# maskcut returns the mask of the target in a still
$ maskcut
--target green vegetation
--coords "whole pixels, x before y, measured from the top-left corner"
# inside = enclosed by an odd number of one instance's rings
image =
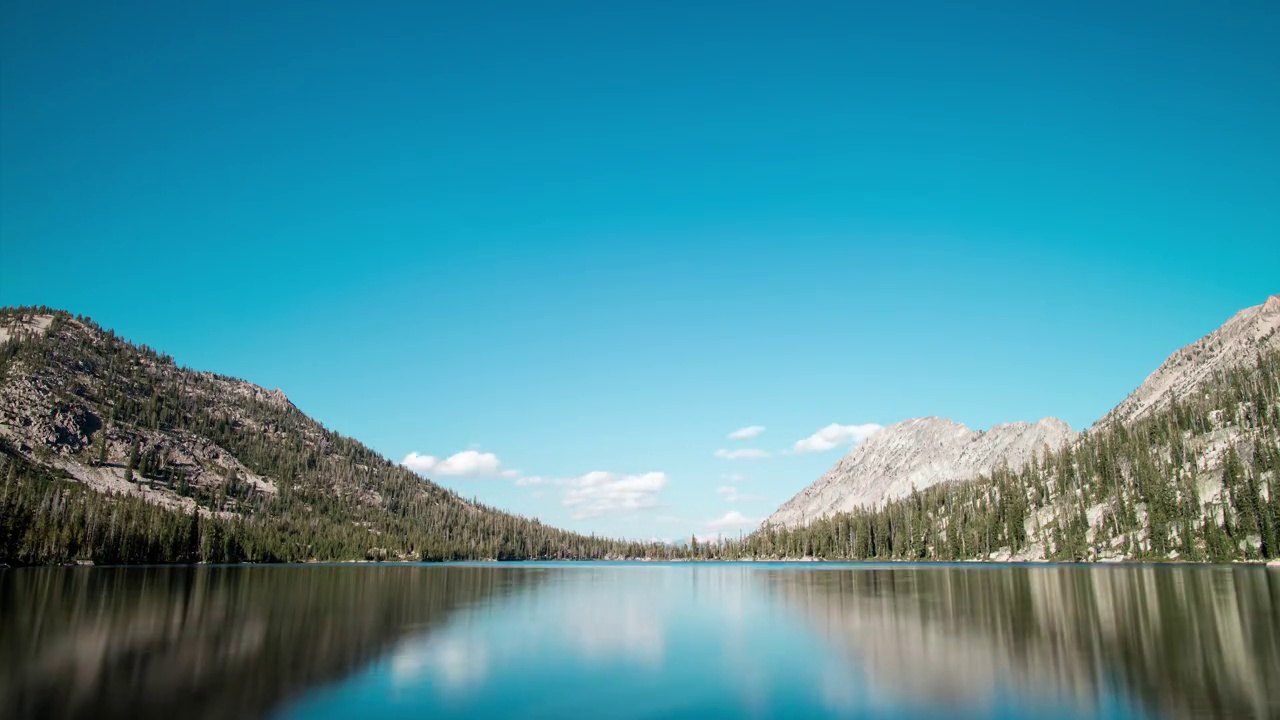
[[[575,534],[469,501],[389,461],[358,442],[325,429],[284,400],[256,396],[245,382],[177,367],[171,358],[123,341],[88,320],[59,313],[45,333],[28,333],[0,346],[0,390],[18,383],[49,399],[47,415],[74,420],[56,426],[57,444],[22,449],[0,441],[0,563],[45,564],[84,561],[106,563],[335,561],[374,559],[596,559],[612,557],[669,558],[676,550],[654,543],[629,542]],[[62,458],[88,467],[110,465],[111,447],[123,461],[126,479],[187,507],[173,509],[145,502],[139,493],[99,493],[74,480],[54,462]],[[226,464],[219,475],[205,465],[173,459],[200,450]],[[227,455],[276,487],[274,494],[243,480]],[[11,325],[18,316],[55,312],[44,308],[23,308],[0,313],[0,322]],[[197,517],[190,500],[203,511]]]
[[[1039,461],[1019,470],[1001,469],[989,477],[931,487],[877,509],[840,514],[798,529],[764,528],[728,550],[737,555],[768,557],[811,557],[839,559],[956,560],[988,557],[1003,552],[1015,555],[1039,541],[1046,557],[1063,560],[1092,560],[1105,553],[1133,558],[1223,561],[1272,558],[1280,554],[1277,539],[1280,498],[1280,351],[1274,351],[1205,384],[1192,398],[1174,399],[1170,407],[1128,427],[1117,425],[1089,431],[1075,446],[1043,454]],[[1222,471],[1197,470],[1208,465]]]
[[[48,420],[47,442],[21,446],[0,436],[0,562],[15,564],[379,560],[678,558],[712,559],[777,558],[960,560],[1038,550],[1051,559],[1086,560],[1107,556],[1221,561],[1276,557],[1280,549],[1280,351],[1274,351],[1207,383],[1197,392],[1134,424],[1090,431],[1075,446],[1044,454],[1024,469],[1001,469],[989,477],[928,488],[880,508],[841,514],[798,529],[767,527],[739,540],[677,547],[583,536],[468,501],[313,421],[281,397],[231,378],[179,368],[168,356],[124,342],[88,320],[41,308],[0,311],[4,327],[34,313],[56,315],[44,333],[26,332],[0,347],[0,398],[45,398],[23,421]],[[129,491],[97,492],[62,469],[71,463],[83,468],[122,469]]]

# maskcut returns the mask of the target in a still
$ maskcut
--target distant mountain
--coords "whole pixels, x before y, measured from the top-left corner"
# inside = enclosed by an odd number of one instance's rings
[[[89,320],[46,308],[0,309],[0,563],[222,561],[411,559],[590,558],[667,555],[658,544],[619,542],[574,534],[472,502],[392,462],[357,441],[332,432],[294,406],[283,393],[229,377],[179,367],[167,356],[123,340]]]
[[[942,418],[928,417],[907,420],[889,426],[854,448],[821,477],[783,505],[765,521],[765,525],[802,527],[815,519],[859,508],[872,508],[941,483],[973,479],[1004,466],[1016,471],[1036,458],[1078,441],[1079,435],[1057,418],[1045,418],[1033,424],[1022,422],[994,426],[986,432],[974,432],[962,425]],[[1133,394],[1094,425],[1100,429],[1113,424],[1128,424],[1169,406],[1172,397],[1183,397],[1229,369],[1255,361],[1261,352],[1280,344],[1280,295],[1270,297],[1264,304],[1242,310],[1214,332],[1174,353]]]
[[[998,425],[985,432],[971,430],[961,424],[937,416],[906,420],[884,428],[858,446],[815,482],[782,506],[766,520],[766,524],[794,526],[807,524],[809,520],[862,507],[872,507],[943,482],[970,479],[991,471],[1003,463],[1015,467],[1075,440],[1076,434],[1064,421],[1048,417],[1035,423],[1022,422]]]

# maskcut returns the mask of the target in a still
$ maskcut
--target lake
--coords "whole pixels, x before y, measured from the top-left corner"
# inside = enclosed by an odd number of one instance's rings
[[[1280,572],[1259,567],[644,563],[491,563],[487,564],[0,569],[0,713],[9,718],[321,719],[386,718],[961,718],[1109,718],[1280,717]]]

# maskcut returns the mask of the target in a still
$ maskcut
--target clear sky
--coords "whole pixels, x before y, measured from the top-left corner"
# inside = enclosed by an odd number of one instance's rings
[[[1280,3],[830,3],[49,3],[4,1],[0,26],[0,304],[49,304],[87,315],[186,364],[281,388],[302,410],[398,461],[414,452],[437,480],[469,496],[574,529],[635,537],[685,537],[758,520],[824,472],[859,433],[796,445],[828,425],[887,424],[918,415],[944,415],[975,428],[1055,414],[1082,429],[1119,401],[1171,352],[1280,289]],[[768,457],[717,457],[717,451],[757,450]],[[726,436],[750,425],[766,429],[745,440]]]

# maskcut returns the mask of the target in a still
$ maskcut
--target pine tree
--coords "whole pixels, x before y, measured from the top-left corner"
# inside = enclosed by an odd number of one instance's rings
[[[139,442],[136,438],[131,445],[126,465],[124,478],[126,482],[130,483],[134,481],[134,471],[138,463],[139,447]]]

